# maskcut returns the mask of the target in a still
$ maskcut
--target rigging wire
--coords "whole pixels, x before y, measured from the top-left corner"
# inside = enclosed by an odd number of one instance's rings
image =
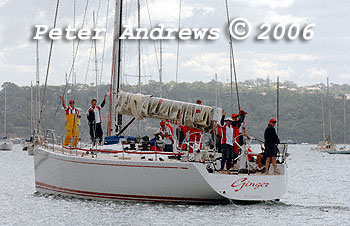
[[[154,48],[156,60],[157,66],[158,71],[160,71],[160,67],[158,57],[157,50],[155,42],[155,40],[152,40]],[[146,6],[148,14],[149,24],[150,22],[150,27],[151,31],[153,29],[152,22],[149,9],[148,0],[146,0]]]
[[[106,42],[106,38],[108,23],[109,10],[110,0],[107,0],[107,6],[106,15],[105,26],[105,30],[106,31],[104,34],[103,51],[102,53],[101,66],[100,81],[100,85],[102,82],[103,70],[104,62],[105,50]]]
[[[85,84],[87,84],[87,79],[89,71],[90,64],[92,52],[93,46],[93,42],[91,42],[89,55],[87,68],[85,78]]]
[[[176,64],[176,84],[178,81],[178,74],[179,58],[180,44],[180,40],[178,37],[177,44],[177,49]],[[180,30],[181,22],[181,12],[182,0],[179,0],[179,10],[178,25],[178,30]]]
[[[39,121],[39,127],[40,125],[41,119],[44,106],[45,101],[45,97],[47,86],[48,78],[50,67],[51,60],[53,47],[53,39],[51,39],[50,46],[49,54],[48,59],[48,61],[46,73],[45,82],[42,101],[40,112]],[[55,12],[54,23],[53,28],[56,28],[57,18],[58,14],[59,4],[60,0],[57,0],[56,8]]]
[[[232,42],[232,37],[233,36],[229,35],[230,39],[230,43],[229,41],[230,47],[230,64],[231,74],[230,72],[231,78],[231,98],[233,93],[232,88],[233,90],[232,79],[232,68],[233,70],[235,81],[236,91],[238,107],[239,111],[240,109],[240,103],[238,87],[237,77],[235,64],[234,55],[233,47]],[[228,30],[230,25],[229,18],[229,12],[227,0],[225,0],[226,10],[227,21],[228,25]],[[233,111],[233,98],[232,100],[232,113]]]
[[[80,39],[78,39],[77,44],[74,55],[72,64],[70,70],[68,78],[69,81],[75,64],[76,57],[79,49],[80,42]],[[81,28],[85,27],[84,26],[87,12],[87,10],[89,4],[89,0],[86,0],[86,4],[84,12],[82,24]],[[60,106],[60,102],[59,102],[55,113],[54,116],[54,118],[59,110]],[[67,83],[64,89],[63,95],[61,96],[65,96],[67,89]]]

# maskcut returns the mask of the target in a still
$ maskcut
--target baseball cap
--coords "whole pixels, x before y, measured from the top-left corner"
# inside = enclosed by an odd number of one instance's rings
[[[232,118],[238,117],[238,114],[234,113],[233,115],[232,113]]]
[[[233,121],[232,118],[228,117],[227,117],[223,120],[226,121]]]
[[[277,121],[273,118],[272,117],[269,121],[269,123],[276,123]]]

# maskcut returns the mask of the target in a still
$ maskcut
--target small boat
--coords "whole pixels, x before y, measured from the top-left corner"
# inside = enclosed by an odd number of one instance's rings
[[[317,145],[316,147],[312,148],[311,149],[311,150],[316,151],[327,152],[329,152],[327,151],[332,152],[336,151],[336,148],[334,144],[330,141],[330,137],[329,136],[324,140],[326,141],[320,141]]]
[[[0,150],[3,151],[12,151],[12,141],[8,139],[5,137],[4,136],[3,140],[0,141]]]

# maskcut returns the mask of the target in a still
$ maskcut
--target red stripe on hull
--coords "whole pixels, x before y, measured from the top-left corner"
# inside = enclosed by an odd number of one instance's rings
[[[154,202],[183,203],[220,203],[225,202],[225,200],[209,199],[186,198],[178,197],[173,197],[151,196],[134,195],[118,194],[102,193],[96,192],[92,192],[76,190],[64,188],[46,184],[40,182],[36,182],[36,188],[51,191],[62,193],[74,196],[78,196],[94,198],[109,199],[117,200],[138,201]]]

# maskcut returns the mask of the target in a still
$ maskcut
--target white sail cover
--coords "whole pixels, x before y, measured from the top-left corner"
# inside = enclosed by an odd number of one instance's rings
[[[213,129],[221,118],[222,110],[221,108],[202,105],[178,101],[155,97],[148,95],[127,93],[127,92],[120,91],[118,95],[117,106],[117,114],[133,116],[138,120],[141,120],[145,118],[154,118],[162,120],[167,120],[176,121],[180,125],[185,125],[193,128],[204,129]]]

